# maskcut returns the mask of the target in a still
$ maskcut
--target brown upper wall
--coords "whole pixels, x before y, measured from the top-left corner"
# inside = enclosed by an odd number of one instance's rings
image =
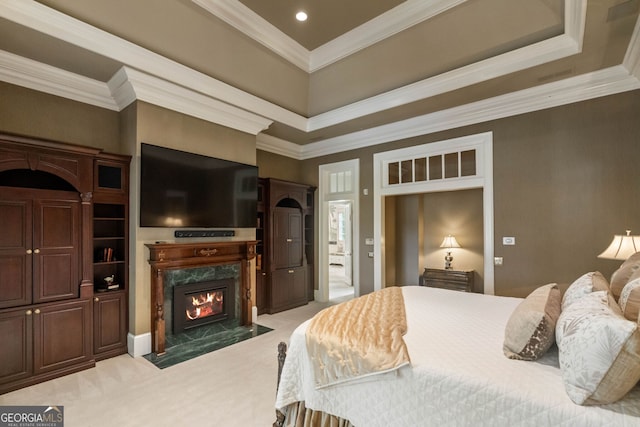
[[[112,153],[122,153],[119,143],[119,113],[90,105],[20,87],[6,83],[0,81],[0,130],[5,132],[100,148]]]
[[[566,285],[587,271],[599,270],[608,278],[619,264],[615,261],[598,259],[597,255],[609,244],[614,234],[629,229],[640,235],[640,199],[637,194],[637,186],[640,181],[640,119],[640,90],[624,93],[438,133],[303,161],[302,178],[307,183],[317,185],[317,165],[360,158],[360,188],[373,188],[373,153],[489,131],[493,131],[494,173],[494,255],[504,257],[504,266],[495,268],[495,290],[497,294],[523,296],[539,285],[554,281]],[[364,245],[364,237],[373,237],[373,196],[371,190],[368,196],[360,195],[360,254],[366,253],[369,247]],[[361,293],[373,291],[373,258],[360,257]],[[516,246],[502,246],[502,236],[516,236]]]
[[[613,235],[628,229],[640,234],[640,199],[637,195],[637,186],[640,181],[640,119],[640,90],[624,93],[438,133],[299,162],[258,151],[256,160],[262,175],[318,185],[317,165],[356,158],[360,158],[360,188],[373,189],[373,153],[484,132],[492,131],[494,138],[494,239],[495,255],[504,257],[504,266],[495,269],[495,293],[509,295],[525,295],[535,286],[550,282],[568,283],[586,271],[599,270],[608,277],[619,264],[615,261],[597,259],[597,255],[609,244]],[[119,114],[0,82],[0,131],[23,134],[102,148],[108,151],[125,152],[118,144],[120,137]],[[145,139],[164,129],[159,138],[177,137],[194,132],[193,126],[210,129],[176,113],[171,114],[171,125],[164,128],[154,122],[162,117],[163,111],[151,106],[146,110],[153,118],[145,124]],[[360,196],[360,254],[367,253],[364,237],[373,237],[373,197],[370,191],[368,196]],[[361,293],[373,290],[373,259],[360,256]],[[502,236],[516,236],[516,246],[502,247]],[[233,153],[234,149],[221,142],[220,157]],[[239,157],[245,157],[252,137],[247,135]],[[248,157],[244,163],[253,163]]]

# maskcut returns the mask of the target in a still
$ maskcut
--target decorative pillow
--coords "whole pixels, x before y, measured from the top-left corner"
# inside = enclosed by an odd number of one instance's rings
[[[612,274],[610,282],[610,289],[616,300],[618,300],[625,285],[631,280],[631,276],[640,271],[640,252],[637,252],[624,261],[618,269]]]
[[[562,299],[562,311],[571,304],[578,300],[582,297],[590,293],[598,291],[609,291],[609,286],[607,281],[601,273],[597,271],[587,273],[574,281],[565,292],[565,293]]]
[[[639,321],[638,316],[640,309],[640,277],[635,279],[631,280],[624,286],[619,298],[619,305],[624,316],[628,319],[634,321]]]
[[[504,354],[510,359],[527,360],[536,360],[546,352],[555,341],[555,330],[556,322],[560,314],[561,302],[561,294],[557,284],[553,283],[538,288],[526,297],[515,309],[508,320],[505,330],[505,337],[503,347]]]
[[[582,405],[608,404],[616,401],[623,397],[640,379],[640,330],[638,324],[625,319],[611,303],[615,303],[606,291],[596,291],[583,297],[563,310],[558,320],[556,328],[556,340],[559,350],[559,360],[564,384],[568,395],[573,402]]]

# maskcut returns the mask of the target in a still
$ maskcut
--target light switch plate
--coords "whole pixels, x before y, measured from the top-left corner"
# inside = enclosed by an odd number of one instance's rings
[[[366,238],[365,241],[365,245],[374,245],[374,239],[372,238]]]
[[[515,237],[503,237],[503,245],[515,245]]]

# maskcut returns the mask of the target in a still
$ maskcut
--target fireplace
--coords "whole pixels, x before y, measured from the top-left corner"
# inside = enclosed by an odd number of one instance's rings
[[[173,333],[177,334],[188,329],[224,320],[235,318],[235,279],[224,279],[178,285],[173,288]]]
[[[173,317],[173,302],[165,306],[173,293],[165,289],[165,273],[173,271],[191,271],[206,267],[225,268],[230,265],[235,265],[239,267],[237,271],[233,276],[237,283],[234,296],[236,306],[233,315],[239,319],[242,325],[250,325],[252,321],[252,267],[250,261],[255,258],[257,240],[245,241],[206,242],[196,243],[158,243],[145,245],[149,250],[149,263],[151,267],[151,310],[150,310],[152,350],[158,355],[164,354],[166,349],[166,341],[165,330],[166,324],[173,326],[173,321],[165,321],[165,315]],[[223,280],[227,277],[218,277],[210,279],[192,281],[188,283],[202,282],[208,280]],[[231,307],[232,303],[226,306]]]

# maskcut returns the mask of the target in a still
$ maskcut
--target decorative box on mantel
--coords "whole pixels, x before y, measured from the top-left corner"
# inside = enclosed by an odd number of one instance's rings
[[[243,326],[252,324],[251,273],[249,261],[255,257],[257,241],[229,241],[227,242],[180,243],[166,243],[146,244],[150,251],[149,262],[151,266],[151,308],[152,348],[155,353],[160,355],[165,352],[164,271],[169,270],[188,269],[208,266],[241,263],[240,278],[241,288],[240,292],[241,318]]]

